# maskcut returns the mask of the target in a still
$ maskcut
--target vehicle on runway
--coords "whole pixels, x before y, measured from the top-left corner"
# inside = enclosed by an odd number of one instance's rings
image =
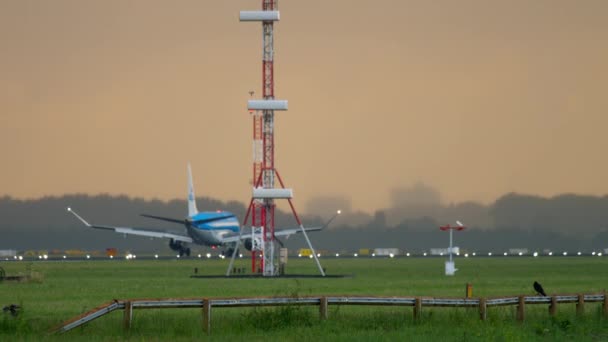
[[[85,225],[90,228],[109,230],[119,233],[126,234],[169,239],[169,247],[181,256],[190,256],[188,244],[193,243],[205,246],[215,246],[225,248],[224,255],[232,255],[239,239],[240,239],[247,250],[252,250],[252,233],[246,234],[242,232],[238,219],[235,215],[227,211],[207,211],[199,212],[196,204],[190,164],[188,166],[188,216],[184,219],[173,218],[144,214],[142,216],[185,226],[185,234],[177,234],[148,229],[91,224],[75,212],[72,208],[68,207],[67,211],[71,213]],[[303,229],[307,231],[320,231],[333,220],[334,216],[322,227],[298,228],[278,230],[274,233],[275,237],[279,236],[286,237],[296,233],[300,233]]]

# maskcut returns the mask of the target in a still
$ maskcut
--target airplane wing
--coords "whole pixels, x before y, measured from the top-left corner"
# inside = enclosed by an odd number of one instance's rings
[[[193,239],[188,236],[180,235],[164,232],[151,230],[139,229],[128,227],[105,226],[99,225],[94,225],[90,224],[70,208],[68,206],[67,211],[73,214],[77,218],[85,225],[88,227],[97,229],[112,230],[118,233],[151,237],[162,238],[169,238],[174,240],[183,242],[192,243]]]
[[[286,229],[278,231],[275,231],[275,236],[289,236],[296,233],[302,233],[302,229],[300,228],[295,228],[291,229]],[[312,231],[319,231],[323,229],[325,227],[311,227],[309,228],[305,228],[303,229],[307,232]]]
[[[318,227],[311,227],[307,228],[303,227],[288,229],[283,229],[275,232],[275,236],[285,236],[288,238],[291,234],[302,233],[302,228],[307,232],[314,231],[318,231],[322,230],[330,225],[333,220],[339,215],[341,214],[341,210],[337,210],[335,214],[322,226]],[[226,243],[235,242],[239,240],[239,238],[242,240],[251,239],[253,234],[249,233],[245,234],[231,236],[227,236],[223,238],[223,242]]]
[[[275,236],[289,236],[298,233],[302,233],[302,228],[294,228],[292,229],[283,229],[275,232]],[[233,235],[235,236],[224,237],[222,242],[226,243],[235,242],[239,240],[239,235]],[[322,230],[324,227],[310,227],[308,228],[304,228],[306,232]],[[242,234],[240,237],[241,240],[251,239],[252,235],[250,232],[246,234]]]

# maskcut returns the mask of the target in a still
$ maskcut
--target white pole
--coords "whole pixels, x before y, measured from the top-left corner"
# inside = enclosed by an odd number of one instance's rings
[[[230,276],[231,272],[234,262],[237,253],[240,247],[240,243],[242,235],[242,228],[240,228],[239,231],[239,238],[236,243],[236,245],[231,257],[231,261],[230,262],[226,273],[226,277]],[[252,240],[253,238],[253,233],[252,235]]]
[[[302,224],[301,226],[300,224],[300,228],[306,240],[309,247],[312,252],[317,265],[320,272],[323,277],[325,276],[325,273],[322,268],[318,259],[315,251],[308,237],[305,229]]]
[[[449,257],[451,263],[452,261],[452,235],[453,229],[450,228],[449,231],[450,229],[450,238],[449,253]]]

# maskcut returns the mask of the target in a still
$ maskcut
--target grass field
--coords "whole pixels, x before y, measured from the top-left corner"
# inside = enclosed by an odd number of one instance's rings
[[[201,328],[201,309],[135,310],[131,331],[122,330],[122,312],[113,313],[63,335],[47,335],[51,328],[72,317],[113,299],[146,298],[170,298],[351,294],[355,295],[464,297],[466,283],[473,283],[473,297],[483,297],[524,294],[533,296],[532,283],[536,280],[542,283],[548,293],[585,293],[600,292],[608,287],[608,259],[596,257],[506,257],[502,258],[460,258],[455,261],[459,270],[454,277],[443,276],[443,258],[347,259],[327,258],[320,260],[329,274],[348,274],[354,277],[322,279],[206,279],[190,278],[195,267],[203,274],[223,275],[228,264],[227,260],[132,260],[36,262],[0,262],[8,275],[31,272],[37,276],[34,281],[25,283],[5,282],[0,284],[0,306],[15,303],[23,306],[22,314],[15,318],[3,313],[0,319],[0,342],[11,339],[26,340],[184,340],[203,339],[226,340],[349,340],[394,340],[399,339],[432,340],[526,341],[531,340],[608,340],[608,321],[601,316],[601,304],[587,303],[584,316],[575,316],[575,304],[559,304],[557,317],[549,317],[546,305],[526,306],[526,322],[518,323],[515,319],[515,307],[492,307],[488,309],[488,321],[480,321],[476,309],[458,308],[424,308],[421,321],[413,322],[412,307],[330,306],[328,321],[319,321],[318,307],[237,308],[213,309],[211,337],[204,334]],[[291,258],[287,268],[287,273],[316,274],[317,270],[313,260]],[[249,267],[249,260],[237,260],[237,267]]]

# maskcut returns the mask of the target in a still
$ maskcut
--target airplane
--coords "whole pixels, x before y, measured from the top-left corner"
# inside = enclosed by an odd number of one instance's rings
[[[87,227],[105,230],[111,230],[117,233],[169,239],[169,247],[174,251],[178,252],[180,257],[185,255],[190,256],[191,251],[188,245],[192,243],[205,246],[221,246],[226,248],[224,255],[232,255],[240,238],[245,248],[250,251],[252,247],[252,233],[245,234],[240,231],[241,227],[236,216],[228,211],[198,211],[195,198],[190,164],[188,164],[188,216],[184,219],[173,218],[144,214],[140,216],[186,226],[185,234],[179,234],[139,228],[111,226],[91,224],[74,211],[70,206],[66,209]],[[301,233],[303,228],[306,231],[319,231],[327,227],[340,212],[339,210],[325,225],[318,227],[285,229],[275,231],[275,237],[280,236],[288,238],[291,234]]]

